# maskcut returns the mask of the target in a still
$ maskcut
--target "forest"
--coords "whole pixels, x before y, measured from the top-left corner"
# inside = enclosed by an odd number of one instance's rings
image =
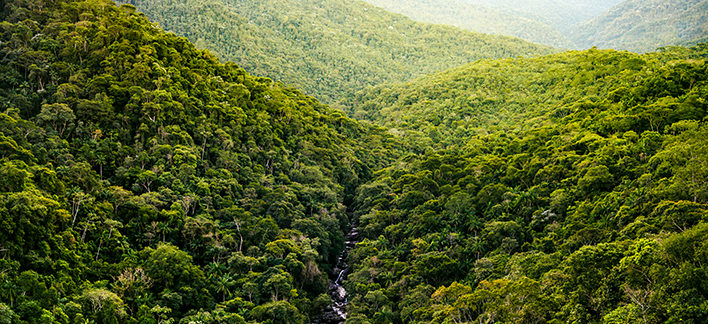
[[[185,1],[165,0],[154,1],[132,0],[126,2],[134,5],[164,29],[185,37],[202,49],[206,48],[222,59],[234,62],[254,75],[267,77],[293,86],[325,103],[332,104],[347,93],[387,82],[403,82],[412,78],[458,66],[480,59],[539,55],[557,52],[553,48],[535,44],[510,37],[475,33],[447,26],[415,22],[405,16],[391,13],[361,1],[327,0],[189,0]]]
[[[416,20],[456,26],[473,31],[512,36],[536,43],[567,49],[587,49],[595,46],[602,49],[626,50],[643,53],[653,51],[660,47],[679,45],[690,46],[705,41],[708,31],[706,24],[708,8],[708,2],[704,0],[604,0],[600,1],[576,0],[416,0],[405,1],[384,0],[365,0],[368,2],[392,11],[406,15]]]
[[[333,302],[328,290],[349,230],[354,226],[362,237],[345,258],[351,269],[344,279],[348,302],[346,323],[703,323],[708,316],[708,144],[708,43],[687,47],[668,46],[646,54],[596,49],[560,52],[514,39],[488,37],[432,25],[421,25],[372,9],[368,17],[396,17],[405,26],[457,33],[486,44],[459,66],[413,79],[376,79],[368,85],[327,91],[332,107],[275,76],[274,80],[165,30],[131,4],[118,5],[108,0],[0,0],[0,264],[0,324],[313,323]],[[240,20],[229,31],[251,33],[253,44],[260,42],[259,25],[273,23],[265,14],[259,23]],[[400,26],[385,20],[371,28],[374,39]],[[302,79],[315,78],[304,70],[288,71]],[[266,56],[240,56],[257,64]],[[266,1],[252,5],[274,10]],[[434,56],[420,56],[419,61],[436,61]]]
[[[593,46],[608,48],[624,49],[637,52],[646,52],[653,51],[659,47],[670,45],[693,45],[708,37],[708,1],[702,0],[676,0],[672,1],[650,0],[626,0],[605,13],[579,25],[573,39],[580,47]]]
[[[708,88],[708,48],[706,44],[688,49],[677,47],[643,55],[607,50],[578,51],[527,59],[483,60],[405,84],[370,88],[346,99],[344,103],[354,117],[382,124],[409,145],[408,155],[374,175],[374,179],[358,188],[354,206],[364,240],[349,254],[355,269],[345,284],[352,295],[350,323],[457,323],[488,322],[511,323],[676,323],[681,322],[702,323],[708,315],[708,272],[704,263],[708,247],[708,173],[707,128],[705,124]]]
[[[419,21],[455,26],[477,32],[512,36],[532,42],[559,48],[576,48],[575,44],[543,18],[529,14],[514,12],[509,12],[503,8],[499,8],[482,4],[469,3],[461,0],[420,0],[408,1],[382,0],[366,0],[367,2],[390,11],[399,13]]]
[[[396,140],[381,128],[357,122],[290,87],[251,75],[231,62],[223,64],[207,51],[198,49],[184,38],[163,32],[130,5],[118,7],[106,0],[46,2],[41,8],[22,1],[6,3],[2,27],[0,175],[0,323],[243,323],[245,319],[278,323],[302,323],[328,303],[327,278],[332,263],[343,244],[343,232],[349,223],[346,207],[357,186],[396,156]]]

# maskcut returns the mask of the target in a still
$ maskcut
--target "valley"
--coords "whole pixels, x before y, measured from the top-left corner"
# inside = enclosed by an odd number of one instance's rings
[[[362,2],[326,0],[276,1],[160,1],[56,0],[42,2],[3,0],[0,4],[0,209],[0,323],[220,324],[231,323],[562,323],[702,323],[708,314],[708,171],[708,47],[705,43],[643,42],[640,34],[616,27],[611,36],[661,48],[564,50],[523,40],[415,21]],[[624,18],[607,18],[636,2],[597,2],[591,11],[582,0],[554,8],[551,1],[532,2],[543,8],[547,26],[569,26],[567,21],[581,22],[580,8],[597,17],[588,26],[620,26]],[[529,9],[513,1],[500,1],[493,9],[509,18],[513,12],[530,20]],[[678,13],[702,6],[686,3],[664,6]],[[683,29],[699,39],[700,22]],[[704,10],[692,9],[690,17],[698,22]]]

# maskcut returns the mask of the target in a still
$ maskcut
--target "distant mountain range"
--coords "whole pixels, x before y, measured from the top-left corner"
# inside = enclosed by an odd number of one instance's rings
[[[548,0],[411,0],[407,1],[387,0],[365,0],[368,2],[386,9],[406,15],[417,20],[452,25],[478,32],[507,35],[560,48],[577,49],[589,48],[593,46],[640,52],[652,51],[659,47],[671,45],[695,44],[708,35],[706,25],[708,10],[708,2],[699,0],[681,0],[677,1],[657,0],[629,0],[622,2],[618,0],[591,1],[581,0],[570,1]]]
[[[570,0],[566,1],[558,0],[458,0],[458,1],[488,6],[507,13],[512,14],[529,19],[536,20],[558,29],[565,34],[571,34],[574,26],[599,15],[605,12],[615,5],[619,4],[623,0]]]
[[[573,38],[576,44],[582,48],[589,47],[624,49],[639,52],[645,52],[652,51],[659,47],[668,45],[691,44],[705,38],[708,34],[708,1],[702,0],[628,0],[614,7],[605,13],[578,26]]]
[[[408,1],[390,0],[364,0],[369,3],[397,13],[405,15],[419,21],[451,25],[473,31],[494,34],[499,34],[513,36],[533,42],[561,48],[575,48],[574,44],[554,26],[551,20],[547,19],[546,15],[520,11],[509,7],[492,6],[486,3],[468,2],[461,0],[412,0]]]

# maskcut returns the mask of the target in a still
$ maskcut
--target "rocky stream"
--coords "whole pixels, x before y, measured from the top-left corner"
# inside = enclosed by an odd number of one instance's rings
[[[359,240],[359,234],[355,225],[353,223],[345,239],[345,248],[339,256],[333,272],[336,276],[334,280],[330,280],[329,286],[329,290],[332,300],[332,304],[326,307],[323,311],[321,315],[312,320],[311,324],[344,324],[347,317],[347,313],[346,309],[348,304],[348,298],[347,293],[342,284],[350,270],[350,266],[346,263],[349,252]]]

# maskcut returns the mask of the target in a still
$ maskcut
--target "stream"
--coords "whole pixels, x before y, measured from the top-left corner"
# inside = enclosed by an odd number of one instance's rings
[[[348,298],[347,293],[342,284],[351,269],[346,262],[349,252],[359,240],[359,234],[354,224],[352,224],[350,230],[346,236],[345,241],[345,248],[337,259],[337,263],[332,273],[336,274],[336,279],[329,281],[329,293],[332,299],[332,304],[328,306],[323,310],[322,314],[313,319],[312,324],[344,324],[346,320],[347,316],[346,308],[348,304]]]

